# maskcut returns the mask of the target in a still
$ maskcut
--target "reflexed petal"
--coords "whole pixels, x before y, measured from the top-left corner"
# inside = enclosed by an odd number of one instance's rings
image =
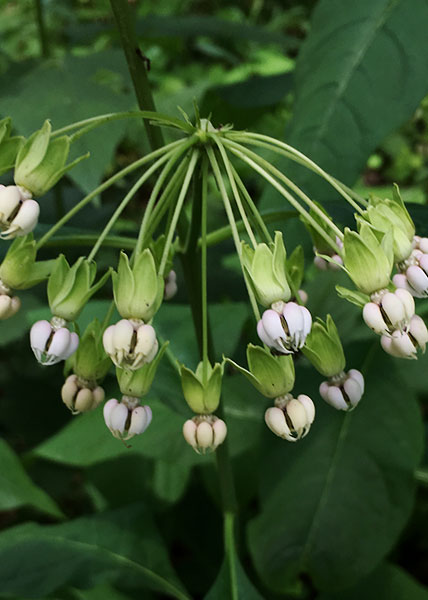
[[[46,320],[42,320],[35,323],[32,327],[30,333],[30,343],[33,350],[37,349],[44,353],[46,346],[46,344],[52,332],[52,328],[50,323]]]
[[[337,386],[331,386],[329,390],[327,402],[332,406],[338,410],[343,410],[348,411],[349,407],[344,398],[341,389]]]

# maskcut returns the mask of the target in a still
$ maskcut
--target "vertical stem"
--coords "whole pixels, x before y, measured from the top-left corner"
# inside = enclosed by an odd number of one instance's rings
[[[201,202],[202,206],[201,217],[201,294],[202,316],[202,357],[203,363],[202,372],[203,384],[205,385],[207,380],[208,362],[208,316],[207,293],[207,206],[208,164],[206,154],[204,154],[202,165],[202,189]]]
[[[138,104],[141,110],[156,110],[147,76],[146,63],[138,45],[134,27],[131,21],[130,8],[127,0],[110,0],[110,2],[120,37],[137,98]],[[148,120],[144,120],[144,122],[150,145],[153,150],[163,146],[163,138],[162,133],[159,127],[154,127]]]
[[[50,51],[48,42],[48,38],[46,30],[42,0],[35,0],[36,19],[38,28],[39,38],[40,44],[41,54],[43,58],[48,58],[50,55]]]

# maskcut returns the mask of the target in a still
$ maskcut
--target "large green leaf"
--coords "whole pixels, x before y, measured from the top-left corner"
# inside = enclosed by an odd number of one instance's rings
[[[2,92],[1,116],[12,116],[14,126],[19,134],[28,135],[40,127],[46,118],[51,119],[54,129],[95,115],[130,109],[134,103],[130,88],[126,86],[128,77],[123,56],[119,51],[106,51],[79,58],[74,56],[66,55],[60,59],[39,64],[18,78],[12,77],[10,70],[1,78]],[[115,148],[124,134],[127,123],[118,121],[98,128],[79,139],[72,146],[73,156],[82,155],[89,151],[92,155],[68,173],[85,193],[97,186],[111,162]],[[106,74],[109,73],[116,85],[112,87]]]
[[[299,573],[307,572],[319,589],[340,589],[351,585],[374,569],[395,543],[411,511],[415,486],[413,473],[420,460],[422,445],[421,416],[413,395],[396,375],[394,361],[382,353],[375,341],[366,364],[366,392],[355,412],[344,414],[336,411],[319,400],[317,404],[317,415],[309,435],[303,440],[293,445],[271,436],[267,440],[268,450],[262,464],[261,513],[249,524],[249,539],[252,556],[259,574],[270,587],[277,590],[285,590]],[[310,377],[302,371],[296,387],[306,386],[302,390],[319,399],[317,391],[310,388]],[[363,353],[367,353],[367,346],[362,346]]]
[[[63,517],[62,512],[55,503],[44,491],[34,484],[24,469],[19,459],[16,455],[4,440],[0,439],[0,462],[1,466],[0,475],[0,511],[15,509],[24,506],[31,506],[45,513],[58,517]]]
[[[339,0],[321,0],[314,10],[310,34],[302,47],[296,66],[295,104],[293,116],[288,129],[287,141],[346,183],[353,184],[364,165],[369,154],[386,135],[411,116],[420,101],[428,91],[428,63],[425,52],[426,42],[426,24],[428,20],[428,2],[424,0],[360,0],[356,2],[343,2]],[[306,170],[288,165],[287,175],[295,178],[313,194],[316,190],[318,200],[327,200],[332,197],[332,189],[321,185],[319,178]],[[275,193],[269,193],[269,206],[283,203]]]
[[[7,597],[21,595],[30,598],[43,597],[66,585],[85,588],[101,583],[127,579],[126,583],[138,588],[145,587],[182,600],[189,598],[176,578],[161,540],[149,514],[140,506],[131,506],[109,513],[80,518],[62,525],[50,526],[27,524],[10,529],[0,535],[0,569],[1,593]]]
[[[350,589],[344,590],[336,594],[331,592],[318,596],[317,600],[422,600],[428,600],[428,590],[420,584],[407,573],[396,565],[388,564],[383,564],[371,574],[356,585]]]
[[[226,557],[223,563],[219,573],[212,587],[205,597],[205,600],[223,600],[227,599],[234,600],[263,600],[263,598],[250,581],[240,563],[236,553],[233,553],[233,559],[230,563]]]

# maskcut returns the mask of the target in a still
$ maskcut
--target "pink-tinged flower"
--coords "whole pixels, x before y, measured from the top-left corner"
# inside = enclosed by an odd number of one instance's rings
[[[173,270],[171,270],[165,279],[164,298],[167,301],[173,298],[177,292],[178,289],[176,272]]]
[[[386,334],[390,334],[397,329],[402,330],[408,325],[415,311],[415,306],[413,297],[407,290],[400,288],[393,292],[383,291],[381,294],[372,294],[372,301],[366,304],[363,309],[363,318],[366,324],[374,331],[380,335]]]
[[[186,421],[183,426],[183,435],[187,443],[199,454],[205,454],[215,451],[218,446],[224,442],[227,434],[227,427],[224,421],[213,415],[198,415]]]
[[[50,366],[68,358],[76,351],[79,343],[79,338],[77,333],[69,331],[65,326],[65,320],[53,318],[51,323],[45,320],[38,321],[32,327],[30,333],[30,341],[31,347],[39,363],[45,366]]]
[[[158,343],[154,328],[150,325],[145,324],[141,321],[122,319],[122,320],[106,329],[103,336],[103,341],[104,349],[116,366],[130,370],[135,370],[152,361],[156,355],[158,350]]]
[[[93,410],[103,402],[105,397],[105,393],[102,387],[98,386],[89,387],[88,382],[83,381],[75,374],[71,374],[66,380],[61,390],[61,396],[64,403],[71,411],[73,414],[77,414]]]
[[[321,384],[319,389],[321,397],[329,404],[338,410],[348,411],[354,409],[360,401],[364,391],[364,378],[360,371],[352,368],[348,373],[344,373],[337,377],[333,377],[329,381],[325,381]]]
[[[298,351],[304,344],[307,336],[310,332],[312,325],[312,318],[308,309],[293,302],[282,303],[278,306],[279,310],[268,309],[263,313],[262,317],[257,326],[257,330],[259,337],[263,343],[281,353],[288,354]]]
[[[138,399],[124,396],[121,403],[114,399],[110,399],[104,406],[103,412],[105,422],[114,437],[125,441],[144,432],[148,427],[152,419],[152,412],[149,406],[140,406]]]
[[[417,315],[413,315],[407,327],[403,330],[396,330],[390,335],[382,335],[381,340],[382,348],[390,355],[400,358],[417,359],[417,350],[420,349],[424,352],[428,341],[428,330],[422,318]]]
[[[275,406],[267,409],[265,413],[265,421],[270,430],[276,435],[288,441],[294,442],[306,436],[315,418],[315,407],[310,397],[301,393],[296,399],[290,394],[275,399]]]

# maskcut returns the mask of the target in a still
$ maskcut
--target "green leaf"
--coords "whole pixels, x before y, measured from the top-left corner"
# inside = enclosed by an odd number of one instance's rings
[[[175,503],[182,497],[186,489],[190,479],[191,469],[190,465],[185,465],[177,463],[166,462],[162,460],[157,460],[155,464],[153,484],[154,492],[159,499],[171,503]]]
[[[119,510],[81,518],[57,526],[42,526],[34,524],[26,524],[9,529],[0,536],[0,577],[3,595],[24,595],[34,598],[43,597],[66,585],[72,585],[79,588],[91,587],[102,582],[118,581],[126,576],[128,584],[151,589],[181,600],[190,600],[175,576],[162,542],[149,514],[140,506],[128,506]]]
[[[402,569],[398,566],[386,563],[382,565],[371,574],[353,587],[342,591],[336,594],[330,592],[327,594],[322,594],[317,597],[317,600],[423,600],[428,600],[428,590]]]
[[[420,412],[414,397],[396,376],[394,361],[378,350],[377,339],[370,355],[369,373],[363,368],[366,379],[366,392],[356,410],[343,416],[319,401],[315,421],[308,436],[293,446],[269,436],[269,448],[261,466],[262,484],[261,512],[249,525],[250,549],[260,576],[273,590],[282,591],[303,571],[309,575],[317,588],[323,590],[338,590],[354,584],[376,567],[396,542],[411,512],[415,487],[413,475],[421,456],[423,431]],[[310,377],[305,375],[305,392],[315,398],[316,390],[309,387]],[[368,348],[364,344],[360,350],[367,356]]]
[[[293,145],[333,175],[352,185],[363,168],[368,157],[385,136],[413,114],[420,101],[428,92],[428,65],[423,49],[426,44],[426,23],[428,19],[428,4],[419,0],[362,0],[350,3],[337,0],[320,0],[313,12],[310,33],[302,46],[296,65],[294,110],[287,136],[287,143]],[[324,201],[334,197],[332,186],[320,185],[320,178],[307,170],[288,163],[287,175],[306,188],[310,195],[316,193],[317,200]],[[265,199],[268,206],[283,205],[283,200],[269,192]]]
[[[1,465],[0,478],[0,510],[9,510],[19,508],[23,506],[31,506],[45,513],[61,518],[63,514],[54,501],[41,489],[33,483],[21,464],[20,460],[4,440],[0,439],[0,461]]]

